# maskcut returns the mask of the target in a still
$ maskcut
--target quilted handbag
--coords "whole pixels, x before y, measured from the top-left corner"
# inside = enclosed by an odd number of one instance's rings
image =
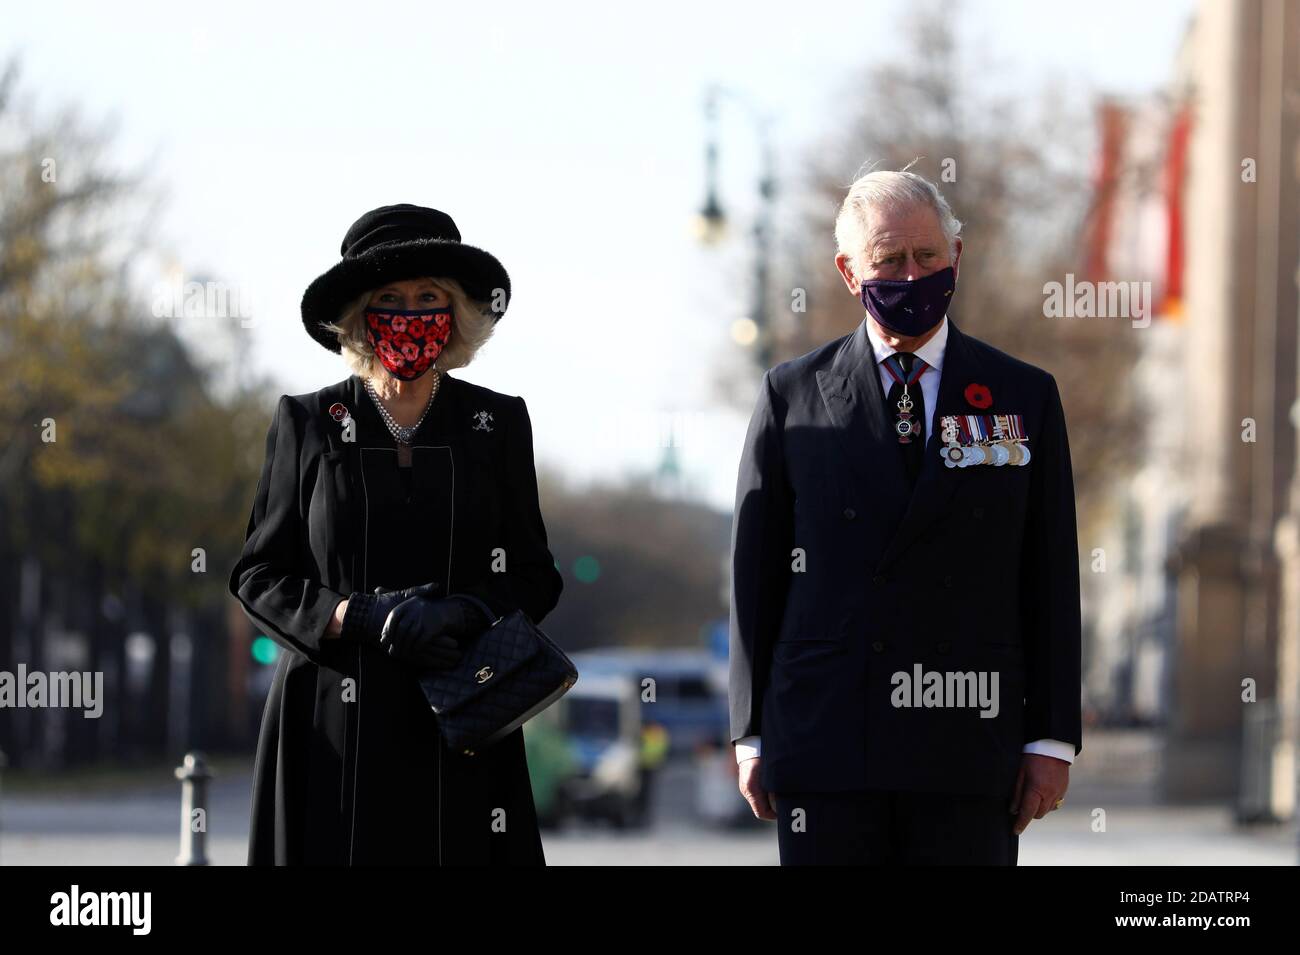
[[[460,662],[451,668],[426,670],[418,677],[423,691],[436,716],[444,740],[451,751],[470,755],[500,740],[560,698],[577,681],[578,671],[563,651],[519,609],[498,618],[482,600],[464,593],[453,595],[474,602],[493,623],[467,644]]]

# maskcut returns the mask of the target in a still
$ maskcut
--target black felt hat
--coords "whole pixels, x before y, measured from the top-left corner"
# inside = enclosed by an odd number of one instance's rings
[[[458,280],[470,298],[485,303],[499,321],[510,299],[510,278],[501,263],[490,253],[462,242],[460,232],[450,216],[438,210],[407,204],[380,207],[364,214],[348,230],[341,245],[341,261],[310,283],[300,303],[305,330],[324,347],[338,354],[341,350],[337,334],[324,327],[339,320],[344,306],[359,295],[393,281],[423,277],[446,277]]]

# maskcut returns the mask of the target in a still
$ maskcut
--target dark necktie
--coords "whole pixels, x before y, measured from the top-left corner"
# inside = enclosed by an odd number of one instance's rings
[[[900,450],[903,456],[909,487],[914,487],[922,465],[926,438],[925,431],[926,414],[920,378],[907,386],[907,392],[912,404],[910,411],[913,428],[909,443],[900,443]],[[898,420],[898,404],[903,394],[903,383],[896,379],[890,389],[885,402],[891,433],[896,441],[898,436],[895,427]],[[923,362],[912,353],[898,352],[896,370],[900,365],[903,378],[910,380],[914,372],[925,367]]]

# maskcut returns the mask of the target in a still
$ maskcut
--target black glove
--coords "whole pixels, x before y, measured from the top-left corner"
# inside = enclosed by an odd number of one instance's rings
[[[376,587],[374,595],[355,592],[350,595],[342,623],[340,636],[344,639],[367,644],[387,652],[383,642],[383,630],[392,611],[408,600],[424,596],[433,596],[436,592],[438,584],[430,583],[421,586],[386,592],[383,587]]]
[[[405,602],[395,609],[383,628],[383,640],[392,655],[424,666],[447,668],[458,662],[469,642],[492,623],[473,601],[457,596],[440,599],[425,595]]]

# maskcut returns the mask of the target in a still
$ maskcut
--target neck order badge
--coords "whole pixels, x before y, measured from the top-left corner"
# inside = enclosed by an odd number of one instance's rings
[[[915,384],[930,366],[911,353],[895,353],[884,360],[884,366],[892,378],[903,386],[902,393],[897,403],[897,418],[894,426],[900,444],[910,444],[914,436],[920,437],[921,423],[913,421],[912,409],[914,405],[909,393],[909,386]]]

